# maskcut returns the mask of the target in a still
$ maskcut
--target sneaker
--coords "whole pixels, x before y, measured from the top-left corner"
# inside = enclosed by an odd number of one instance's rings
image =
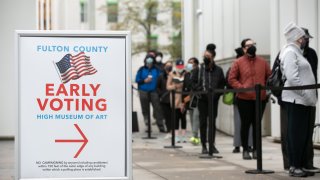
[[[243,159],[246,160],[251,160],[252,158],[249,153],[248,151],[243,151]]]
[[[181,140],[183,143],[187,143],[186,137],[184,136],[182,136]]]
[[[257,159],[257,153],[255,149],[252,153],[252,157],[253,159]]]
[[[315,167],[309,167],[305,168],[302,168],[303,171],[308,172],[316,173],[320,173],[320,169]]]
[[[217,147],[213,146],[213,153],[218,154],[220,152],[215,148]]]
[[[305,172],[300,168],[298,168],[290,167],[289,171],[289,175],[293,177],[307,177],[307,173]]]
[[[240,147],[235,147],[232,152],[235,153],[240,153]]]
[[[202,152],[200,153],[204,154],[208,154],[208,151],[206,147],[204,147],[206,146],[202,147]]]
[[[171,133],[167,133],[165,137],[163,138],[166,139],[171,139],[172,136]]]
[[[175,142],[177,143],[181,143],[181,141],[179,137],[177,135],[175,138]]]

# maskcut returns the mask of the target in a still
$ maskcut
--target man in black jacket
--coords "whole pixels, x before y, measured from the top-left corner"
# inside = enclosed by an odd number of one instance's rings
[[[305,167],[303,170],[310,172],[320,173],[320,169],[315,167],[314,166],[313,161],[314,155],[313,146],[313,142],[312,138],[313,136],[316,114],[316,107],[312,107],[311,116],[309,117],[311,117],[308,124],[309,124],[307,149],[305,163]],[[305,32],[305,37],[306,43],[303,54],[304,56],[308,61],[311,66],[316,82],[317,84],[317,75],[318,59],[317,55],[314,49],[309,47],[309,39],[314,37],[312,37],[309,33],[307,28],[302,28]]]

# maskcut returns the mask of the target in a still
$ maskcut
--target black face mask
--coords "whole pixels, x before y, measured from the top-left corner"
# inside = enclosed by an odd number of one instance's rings
[[[172,70],[172,66],[168,66],[166,68],[165,66],[165,70],[168,72],[171,72]]]
[[[308,40],[304,40],[301,44],[300,49],[303,50],[308,47],[309,47],[309,41]]]
[[[205,56],[203,60],[205,64],[205,65],[209,65],[210,61],[210,59],[206,57]]]
[[[254,58],[256,55],[256,47],[254,46],[252,46],[247,49],[247,53],[249,57]]]

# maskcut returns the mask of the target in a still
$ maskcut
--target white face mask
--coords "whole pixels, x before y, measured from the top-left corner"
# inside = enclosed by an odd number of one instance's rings
[[[186,71],[190,72],[193,68],[193,64],[189,63],[188,63],[186,67]]]
[[[177,69],[177,72],[181,74],[184,70],[185,69]]]
[[[161,56],[157,56],[156,58],[156,62],[158,62],[158,63],[162,61],[162,60]]]

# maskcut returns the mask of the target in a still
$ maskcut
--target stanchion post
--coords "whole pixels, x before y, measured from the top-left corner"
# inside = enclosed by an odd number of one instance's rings
[[[182,146],[176,146],[175,143],[175,125],[176,121],[175,108],[175,92],[176,94],[175,90],[172,90],[171,93],[171,127],[172,125],[171,130],[172,135],[171,138],[171,146],[164,146],[164,148],[182,148]]]
[[[156,137],[152,137],[151,134],[151,112],[150,103],[149,104],[148,119],[148,137],[144,137],[141,139],[158,139]],[[150,93],[152,92],[148,92],[148,101],[149,103],[151,99],[151,94]]]
[[[245,171],[246,173],[253,174],[267,174],[274,173],[274,171],[268,170],[263,170],[262,165],[262,147],[261,128],[262,109],[261,102],[261,93],[262,87],[260,84],[256,84],[255,87],[256,98],[255,103],[255,107],[256,115],[255,113],[256,127],[255,131],[256,135],[256,144],[257,162],[257,169],[253,170],[249,170]]]

